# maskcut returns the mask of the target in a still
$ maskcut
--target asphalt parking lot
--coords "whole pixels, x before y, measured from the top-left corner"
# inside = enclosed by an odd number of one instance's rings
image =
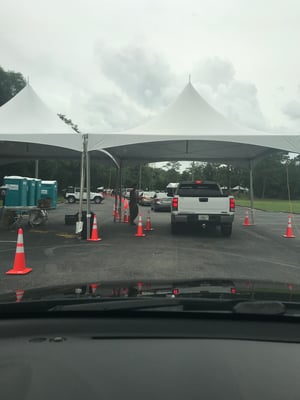
[[[0,229],[0,292],[52,285],[98,281],[134,279],[152,279],[231,278],[264,279],[289,283],[300,284],[300,215],[294,215],[292,220],[295,239],[286,239],[282,237],[287,227],[287,214],[255,211],[255,226],[243,227],[245,209],[237,208],[233,231],[231,238],[223,238],[219,231],[184,230],[181,234],[174,236],[170,234],[170,214],[165,212],[151,213],[151,222],[154,229],[143,238],[134,236],[137,228],[123,223],[114,223],[112,215],[113,199],[109,198],[99,205],[92,205],[92,210],[97,214],[99,235],[103,240],[99,242],[90,242],[79,240],[74,233],[76,227],[64,225],[64,214],[76,214],[79,205],[59,204],[57,209],[49,212],[48,224],[34,229],[24,224],[24,240],[26,264],[33,269],[28,275],[18,276],[9,276],[4,273],[13,267],[17,235],[17,230]],[[149,207],[139,207],[145,224]]]

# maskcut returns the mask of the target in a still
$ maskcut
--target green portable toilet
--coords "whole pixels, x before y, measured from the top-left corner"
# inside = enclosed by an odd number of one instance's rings
[[[18,176],[5,176],[3,180],[8,189],[5,200],[5,205],[8,207],[18,207],[27,206],[28,188],[27,178]]]
[[[51,198],[51,208],[56,208],[57,206],[57,181],[48,181],[42,180],[41,185],[41,199]]]
[[[30,206],[35,206],[36,204],[36,183],[34,178],[27,178],[28,192],[27,201],[27,205]]]
[[[41,192],[42,180],[37,178],[33,179],[35,180],[35,204],[38,205],[38,202],[41,198]]]

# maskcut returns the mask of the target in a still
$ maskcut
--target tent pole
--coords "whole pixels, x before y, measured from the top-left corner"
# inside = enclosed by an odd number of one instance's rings
[[[119,199],[118,210],[120,218],[119,222],[122,222],[121,208],[122,206],[122,160],[120,161],[119,176]]]
[[[81,169],[80,184],[80,188],[79,207],[79,211],[78,220],[79,222],[82,221],[83,200],[83,193],[85,182],[85,157],[86,153],[87,141],[86,135],[83,135],[83,147],[81,155]]]
[[[87,190],[87,194],[86,192],[87,198],[87,239],[91,238],[90,237],[91,216],[90,196],[90,154],[87,148],[86,149],[86,174]]]
[[[110,166],[109,171],[109,176],[108,185],[107,186],[109,190],[111,187],[111,181],[112,169]]]
[[[140,165],[139,170],[139,189],[141,192],[142,188],[141,185],[142,187],[142,165]]]
[[[35,160],[35,177],[37,180],[39,173],[39,160]]]
[[[117,169],[116,174],[115,193],[114,204],[115,204],[114,209],[117,210],[118,208],[118,199],[119,189],[120,171],[120,165],[118,164],[116,165]],[[116,222],[116,215],[114,212],[114,222]]]
[[[229,196],[231,193],[231,169],[232,169],[230,164],[228,164],[227,167],[227,190]]]
[[[251,216],[251,221],[253,225],[255,223],[254,218],[254,199],[253,182],[253,162],[254,161],[250,160],[250,198]]]

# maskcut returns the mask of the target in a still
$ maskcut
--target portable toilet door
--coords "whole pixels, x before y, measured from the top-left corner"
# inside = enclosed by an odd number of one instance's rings
[[[34,178],[27,178],[28,189],[27,204],[29,206],[35,206],[36,204],[36,183]]]
[[[57,206],[57,181],[48,181],[42,180],[41,187],[41,197],[42,199],[49,198],[51,199],[51,208],[56,208]]]
[[[28,188],[27,179],[23,177],[17,176],[5,176],[3,182],[4,180],[4,183],[7,187],[8,188],[5,200],[5,205],[8,207],[16,207],[27,206],[27,198]]]
[[[38,205],[38,202],[41,198],[41,192],[42,180],[37,178],[35,178],[35,204]]]

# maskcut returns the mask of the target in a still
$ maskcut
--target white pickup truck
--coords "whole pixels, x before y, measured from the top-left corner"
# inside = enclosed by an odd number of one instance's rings
[[[64,196],[68,203],[74,203],[80,199],[80,188],[78,187],[69,187],[65,192]],[[90,200],[97,204],[99,204],[103,201],[104,197],[101,193],[91,192],[90,193]],[[83,196],[83,200],[87,200],[87,194],[86,189],[84,189]]]
[[[196,180],[197,181],[180,182],[172,199],[171,218],[171,232],[174,234],[178,233],[181,226],[186,225],[197,225],[203,228],[207,226],[220,226],[222,235],[229,237],[232,232],[232,224],[234,219],[235,201],[233,196],[225,196],[217,182]]]

